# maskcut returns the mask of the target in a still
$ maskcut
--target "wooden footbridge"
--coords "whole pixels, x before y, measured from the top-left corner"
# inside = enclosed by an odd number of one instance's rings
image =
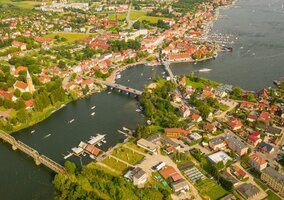
[[[39,152],[22,142],[20,141],[16,141],[16,139],[12,136],[2,131],[0,131],[0,138],[6,142],[7,142],[12,145],[12,149],[15,150],[19,149],[20,150],[24,153],[28,155],[33,158],[37,166],[38,165],[42,164],[44,165],[50,169],[57,173],[61,173],[65,174],[66,172],[63,166],[62,166],[51,159],[44,155],[40,155]]]

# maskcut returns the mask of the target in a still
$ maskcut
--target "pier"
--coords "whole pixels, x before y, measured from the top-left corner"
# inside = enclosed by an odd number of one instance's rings
[[[40,155],[38,151],[37,151],[31,147],[20,141],[16,141],[16,139],[12,136],[2,131],[0,131],[0,138],[11,145],[13,150],[15,150],[19,149],[20,150],[24,153],[33,158],[37,166],[38,165],[42,164],[44,165],[53,171],[57,173],[60,173],[65,174],[66,172],[63,166],[62,166],[51,159],[44,155]]]
[[[135,95],[135,97],[141,96],[143,92],[139,90],[134,89],[129,87],[114,83],[111,83],[107,81],[105,81],[98,79],[94,79],[94,81],[103,85],[107,86],[111,89],[115,89],[114,88],[118,90],[119,92],[122,91],[126,92],[126,94],[131,94]]]

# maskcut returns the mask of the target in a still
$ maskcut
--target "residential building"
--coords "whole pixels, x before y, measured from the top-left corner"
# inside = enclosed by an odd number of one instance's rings
[[[228,147],[239,155],[241,156],[247,153],[248,149],[247,145],[246,145],[242,142],[238,140],[235,136],[231,135],[228,135],[225,137],[225,141],[228,145]]]
[[[269,154],[273,152],[274,152],[274,147],[271,145],[265,142],[261,142],[257,147],[258,151],[262,152],[263,153],[269,153]]]
[[[133,184],[137,186],[142,185],[147,181],[148,176],[146,172],[144,171],[139,167],[135,168],[134,171],[133,169],[131,173],[133,181]]]
[[[229,156],[223,151],[218,151],[220,152],[214,153],[212,154],[207,157],[210,162],[214,164],[216,164],[220,162],[223,162],[224,166],[229,160],[231,160],[233,159]]]
[[[251,166],[259,171],[260,171],[266,168],[267,167],[267,163],[264,159],[260,158],[257,154],[253,154],[249,156],[248,162]]]
[[[231,117],[227,123],[229,127],[233,130],[237,130],[242,128],[243,125],[241,121],[238,119],[234,117]]]
[[[189,186],[186,180],[182,179],[176,182],[174,182],[171,184],[172,188],[176,194],[177,193],[183,191],[189,190]]]
[[[281,173],[280,173],[273,168],[272,167],[268,167],[263,170],[262,171],[261,176],[261,180],[263,180],[265,182],[272,188],[276,191],[283,197],[284,197],[284,175]]]
[[[254,185],[250,183],[245,183],[236,188],[237,192],[243,197],[248,200],[258,199],[256,198],[260,193],[260,189]]]
[[[223,150],[226,146],[227,145],[225,141],[224,142],[224,137],[218,137],[211,139],[209,142],[209,147],[213,149],[214,151],[219,150]]]
[[[165,128],[164,131],[167,137],[172,138],[180,138],[181,136],[185,136],[191,132],[180,128]]]
[[[196,141],[202,139],[202,136],[195,132],[193,132],[189,135],[190,139],[193,139],[191,140]]]
[[[153,153],[155,153],[157,150],[157,145],[149,141],[142,138],[138,140],[137,143],[138,146],[147,150]]]

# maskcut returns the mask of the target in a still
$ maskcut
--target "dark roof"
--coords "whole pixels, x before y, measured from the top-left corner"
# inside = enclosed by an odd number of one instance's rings
[[[229,173],[226,171],[225,171],[220,174],[224,179],[225,179],[231,182],[232,182],[233,185],[237,184],[239,181],[235,178]]]
[[[180,164],[178,165],[178,169],[182,171],[184,171],[188,169],[190,169],[195,166],[194,165],[192,162],[185,162],[187,163]]]
[[[245,183],[243,184],[238,187],[237,186],[237,191],[243,196],[247,198],[250,198],[258,194],[260,191],[256,186],[250,183]]]
[[[260,123],[258,123],[257,126],[257,128],[263,129],[265,131],[271,134],[277,134],[277,135],[281,133],[282,130],[281,129],[276,127],[270,126]]]
[[[276,182],[282,183],[284,186],[284,175],[280,173],[273,168],[272,167],[268,167],[266,168],[261,172],[267,174],[274,179],[278,181]]]
[[[263,151],[270,152],[272,151],[274,147],[271,145],[265,142],[261,142],[258,146],[259,149],[260,147]]]
[[[133,178],[134,177],[138,179],[142,177],[142,175],[143,177],[146,172],[144,171],[139,167],[138,167],[136,168],[132,171]]]

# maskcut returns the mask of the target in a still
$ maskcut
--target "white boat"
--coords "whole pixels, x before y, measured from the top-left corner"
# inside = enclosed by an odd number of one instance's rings
[[[92,111],[91,116],[94,116],[95,114],[95,112],[93,112]]]
[[[97,106],[93,106],[92,108],[91,106],[91,110],[95,109],[96,107]]]
[[[72,119],[67,123],[73,123],[75,120],[76,119]]]
[[[165,74],[167,72],[162,72],[162,74]]]
[[[101,141],[104,143],[106,143],[106,141],[104,140]]]
[[[111,92],[108,92],[108,94],[111,94]]]
[[[130,80],[127,81],[130,82]]]
[[[45,139],[51,136],[51,134],[48,134],[44,136],[43,139]]]
[[[31,134],[35,132],[35,130],[33,130],[32,129]]]
[[[136,109],[136,112],[141,112],[141,110],[140,109]]]
[[[95,156],[94,155],[90,155],[90,158],[95,159]]]
[[[141,73],[141,76],[143,76],[143,73]]]
[[[119,74],[117,74],[116,78],[119,79],[121,78],[121,75]]]
[[[202,72],[208,72],[212,70],[213,69],[204,68],[197,71]]]

